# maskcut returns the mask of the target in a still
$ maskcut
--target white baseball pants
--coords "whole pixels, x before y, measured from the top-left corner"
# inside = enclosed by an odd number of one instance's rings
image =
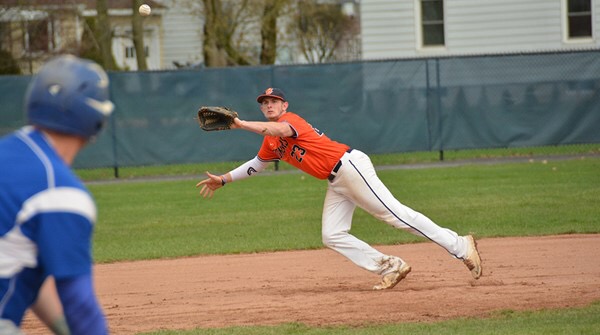
[[[384,254],[349,233],[352,223],[353,212],[357,206],[379,219],[394,227],[408,231],[416,235],[425,237],[444,248],[453,256],[460,259],[466,256],[467,248],[466,240],[453,231],[439,226],[424,215],[404,205],[397,200],[378,177],[369,157],[361,151],[354,149],[349,153],[345,153],[341,160],[342,164],[335,176],[329,183],[324,203],[322,219],[322,235],[323,243],[328,247],[340,253],[360,267],[377,274],[382,274],[386,269],[381,265]]]

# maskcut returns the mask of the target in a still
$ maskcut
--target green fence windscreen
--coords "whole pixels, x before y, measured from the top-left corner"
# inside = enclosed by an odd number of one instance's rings
[[[600,143],[600,51],[587,52],[400,60],[314,65],[248,67],[156,72],[110,72],[111,93],[116,109],[105,131],[76,158],[75,167],[84,168],[177,164],[251,159],[256,154],[262,138],[255,134],[237,130],[222,132],[202,132],[195,121],[197,109],[202,105],[224,105],[237,110],[242,119],[265,121],[254,98],[267,87],[278,87],[284,90],[290,104],[289,110],[299,114],[330,137],[368,153],[396,153],[400,152],[484,148],[519,147],[588,143]],[[0,137],[24,124],[23,98],[30,76],[0,76],[2,111],[0,117]]]

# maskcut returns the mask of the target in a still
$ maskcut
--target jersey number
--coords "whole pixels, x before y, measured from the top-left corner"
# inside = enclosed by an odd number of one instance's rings
[[[290,156],[297,160],[298,162],[302,162],[304,156],[306,152],[306,150],[296,145],[294,145],[291,150],[290,152]]]

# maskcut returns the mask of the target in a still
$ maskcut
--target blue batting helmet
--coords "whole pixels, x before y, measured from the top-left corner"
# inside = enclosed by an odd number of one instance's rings
[[[32,80],[29,85],[25,100],[25,109],[29,124],[63,133],[75,135],[88,139],[98,134],[115,106],[109,99],[109,82],[107,74],[99,65],[91,61],[78,58],[71,55],[64,55],[55,58],[46,63]]]

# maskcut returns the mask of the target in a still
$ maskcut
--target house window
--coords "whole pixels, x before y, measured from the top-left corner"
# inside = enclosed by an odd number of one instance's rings
[[[49,51],[51,41],[50,38],[50,33],[49,24],[48,20],[35,20],[31,21],[26,21],[26,33],[25,37],[26,39],[25,44],[29,52],[35,52],[40,51],[45,52]]]
[[[568,32],[568,37],[573,38],[592,37],[592,23],[591,0],[567,0],[567,10]]]
[[[445,45],[444,23],[443,0],[421,0],[421,11],[422,33],[422,46],[441,46]]]
[[[135,47],[131,46],[132,47],[126,47],[125,50],[125,58],[129,59],[132,58],[136,58],[136,56]],[[149,50],[148,46],[144,46],[144,50],[145,56],[147,59],[149,55]]]
[[[135,48],[133,47],[126,47],[125,50],[125,58],[134,58],[135,56]]]

